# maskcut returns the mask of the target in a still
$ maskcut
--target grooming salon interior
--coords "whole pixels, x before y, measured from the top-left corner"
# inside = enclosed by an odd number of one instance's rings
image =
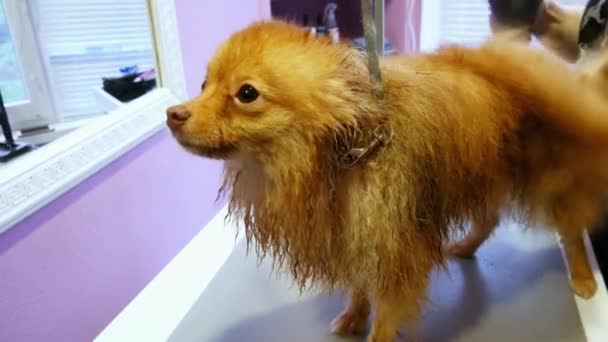
[[[575,75],[581,56],[602,64],[608,1],[566,0],[541,1],[493,0],[0,0],[0,341],[12,342],[295,341],[387,341],[391,340],[450,341],[608,341],[608,225],[598,219],[597,229],[583,230],[577,254],[590,269],[585,278],[594,290],[580,296],[570,266],[573,259],[558,231],[502,213],[496,230],[469,259],[436,251],[443,258],[432,267],[414,326],[405,317],[392,336],[386,332],[388,321],[402,319],[381,310],[408,306],[407,302],[378,300],[390,281],[375,280],[394,255],[357,247],[385,243],[388,247],[406,249],[389,239],[408,239],[401,234],[427,234],[414,230],[383,231],[386,223],[401,220],[379,214],[392,204],[441,211],[465,195],[432,205],[433,194],[417,181],[439,187],[450,180],[423,174],[403,188],[395,170],[365,180],[365,168],[384,169],[389,149],[400,148],[427,131],[393,125],[388,134],[379,126],[369,131],[363,122],[343,129],[345,135],[371,131],[371,142],[357,147],[343,142],[334,151],[341,166],[332,168],[329,156],[307,146],[356,102],[374,110],[374,93],[366,88],[374,77],[341,76],[323,83],[321,79],[337,67],[367,75],[379,54],[385,103],[392,103],[391,89],[437,84],[428,97],[466,94],[454,102],[482,104],[481,93],[465,93],[470,81],[450,85],[434,67],[420,71],[440,46],[455,45],[474,49],[493,37],[521,34],[531,38],[528,48],[542,50]],[[461,160],[478,152],[470,144],[485,112],[469,113],[465,126],[458,128],[466,135],[455,143],[466,151],[450,160]],[[426,121],[430,130],[445,126],[450,114],[419,110],[432,100],[422,97],[404,100],[420,116],[434,117]],[[350,285],[353,277],[365,284],[371,302],[358,306]],[[434,159],[420,157],[414,165],[398,164],[405,174],[426,168]],[[429,249],[421,247],[393,253],[415,260]],[[357,99],[317,87],[346,84],[348,94],[359,94]],[[317,197],[321,192],[351,206],[349,211]],[[350,219],[377,227],[377,231],[342,226]],[[469,239],[464,231],[456,229],[441,239]],[[379,267],[368,273],[352,272],[366,263]],[[429,151],[442,148],[434,138],[423,143]],[[273,39],[295,45],[286,49],[266,42]],[[405,57],[397,70],[383,63]],[[477,179],[476,171],[462,170],[463,179]],[[423,204],[403,195],[420,191]],[[326,222],[320,236],[310,222]],[[290,133],[297,124],[307,128],[306,134]],[[502,79],[527,79],[527,75],[495,76]],[[418,282],[405,273],[403,287]],[[273,153],[281,155],[282,167],[275,167]],[[402,147],[405,155],[419,153],[415,148]],[[594,80],[606,70],[584,74]],[[412,80],[394,87],[400,76]],[[264,81],[249,76],[255,73],[265,73]],[[282,23],[253,25],[279,18]],[[302,177],[311,178],[307,185],[299,188]],[[215,136],[219,142],[201,148]],[[271,195],[282,186],[284,196]],[[582,87],[570,87],[591,97]],[[314,118],[323,124],[306,126]],[[340,142],[337,135],[324,140]],[[363,15],[367,4],[371,17]],[[495,65],[498,74],[504,65]]]

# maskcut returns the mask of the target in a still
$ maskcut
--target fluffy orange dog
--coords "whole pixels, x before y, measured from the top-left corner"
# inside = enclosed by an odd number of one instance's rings
[[[253,25],[232,36],[219,50],[210,63],[202,94],[185,104],[168,109],[168,124],[179,143],[196,155],[225,159],[225,190],[230,190],[230,212],[244,220],[248,242],[254,243],[261,256],[269,254],[281,265],[288,267],[301,288],[311,284],[326,289],[350,289],[351,297],[346,309],[331,323],[334,333],[363,332],[372,308],[376,314],[368,341],[393,341],[404,322],[412,329],[424,301],[431,270],[444,264],[444,246],[452,227],[459,227],[467,220],[490,223],[497,209],[513,205],[531,220],[540,215],[548,218],[565,240],[565,246],[573,271],[573,287],[584,288],[588,279],[587,270],[577,271],[578,260],[585,257],[581,237],[582,230],[595,220],[608,180],[608,102],[591,90],[580,92],[581,82],[564,64],[539,51],[505,43],[490,43],[478,49],[451,47],[434,54],[382,59],[383,80],[386,93],[384,106],[372,100],[365,56],[345,45],[332,45],[328,40],[310,37],[308,31],[282,22],[272,21]],[[383,125],[390,125],[394,134],[391,141],[351,168],[340,167],[340,146],[373,146],[372,132]]]

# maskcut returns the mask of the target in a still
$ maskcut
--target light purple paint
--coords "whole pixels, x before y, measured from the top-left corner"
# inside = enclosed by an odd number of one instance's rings
[[[218,210],[214,204],[220,169],[216,163],[191,157],[181,150],[164,131],[145,142],[134,150],[4,234],[0,238],[0,341],[80,341],[91,340],[160,270],[205,224]]]
[[[206,70],[206,65],[219,45],[234,32],[244,27],[251,22],[267,16],[266,9],[270,0],[260,0],[256,1],[244,0],[204,1],[199,0],[175,0],[179,17],[179,28],[182,39],[182,50],[184,62],[188,69],[185,73],[189,96],[196,96],[200,91]]]
[[[146,141],[84,182],[0,236],[0,341],[91,341],[220,209],[214,204],[220,180],[221,164],[187,155],[164,130]],[[217,45],[233,31],[256,19],[266,6],[253,1],[225,1],[175,0],[189,93],[194,96],[198,91],[206,64]]]

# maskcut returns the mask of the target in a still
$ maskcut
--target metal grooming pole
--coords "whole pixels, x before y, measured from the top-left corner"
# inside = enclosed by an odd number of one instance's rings
[[[384,47],[385,25],[385,0],[374,0],[374,15],[376,27],[376,47],[379,55],[384,55]]]

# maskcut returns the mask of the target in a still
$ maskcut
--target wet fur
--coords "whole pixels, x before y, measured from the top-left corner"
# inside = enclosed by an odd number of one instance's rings
[[[468,220],[484,220],[499,207],[515,207],[530,221],[541,213],[557,224],[565,223],[576,232],[597,216],[598,204],[608,181],[606,150],[608,142],[607,102],[593,91],[579,93],[580,81],[563,63],[539,51],[504,42],[490,43],[479,49],[450,47],[433,54],[392,57],[381,60],[387,101],[382,107],[372,99],[364,56],[345,45],[333,45],[327,40],[310,37],[307,31],[279,21],[255,24],[232,36],[218,51],[208,67],[206,87],[202,94],[183,105],[193,114],[184,125],[172,130],[176,139],[194,154],[226,159],[223,191],[229,198],[230,214],[243,220],[249,244],[262,256],[272,256],[278,269],[288,269],[302,288],[348,289],[352,296],[345,310],[331,325],[336,334],[364,331],[370,310],[376,311],[368,341],[392,341],[404,322],[415,334],[415,324],[424,301],[431,271],[445,264],[444,246],[452,229],[460,228]],[[351,169],[341,169],[336,162],[335,144],[367,134],[387,117],[395,133],[394,140],[366,162]],[[240,103],[234,96],[243,83],[253,84],[260,92],[260,98],[249,104]]]

